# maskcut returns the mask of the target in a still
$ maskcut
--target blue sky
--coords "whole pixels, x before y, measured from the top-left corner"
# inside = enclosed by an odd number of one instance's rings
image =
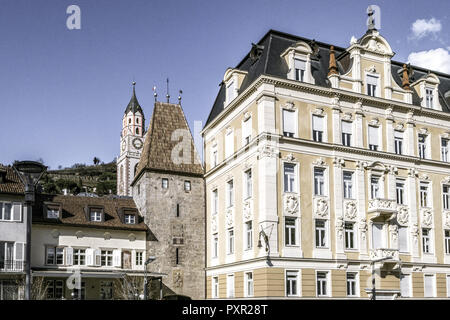
[[[242,0],[238,1],[198,0],[177,1],[173,0],[0,0],[0,108],[1,112],[0,163],[9,164],[15,160],[36,159],[41,158],[52,168],[69,166],[75,163],[91,163],[94,155],[107,163],[118,155],[122,115],[131,95],[131,81],[137,81],[136,92],[148,123],[153,105],[152,88],[155,84],[162,100],[165,94],[165,78],[170,77],[172,101],[176,101],[178,89],[183,89],[183,107],[192,129],[195,120],[205,122],[226,68],[234,66],[247,54],[252,42],[257,42],[270,28],[346,47],[352,36],[359,37],[366,31],[366,9],[369,4],[377,4],[381,9],[381,34],[387,38],[396,54],[395,60],[427,64],[440,71],[450,69],[449,1],[360,1]],[[81,30],[68,30],[66,8],[74,3],[81,8]]]

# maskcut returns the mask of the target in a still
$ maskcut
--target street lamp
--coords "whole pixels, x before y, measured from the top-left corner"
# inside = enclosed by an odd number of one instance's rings
[[[372,295],[371,300],[376,300],[376,295],[375,278],[375,273],[374,264],[377,262],[379,262],[387,260],[392,259],[392,257],[385,257],[383,258],[382,258],[374,260],[371,261],[372,271]]]
[[[144,266],[144,300],[147,300],[148,296],[148,288],[147,271],[147,265],[152,262],[156,260],[156,258],[155,256],[151,256],[145,261]]]
[[[26,221],[27,219],[26,226],[26,281],[25,300],[31,300],[31,237],[32,215],[32,206],[35,201],[35,188],[47,167],[38,162],[32,161],[22,161],[20,162],[16,162],[13,166],[21,181],[24,186],[25,196],[25,205],[27,210]]]

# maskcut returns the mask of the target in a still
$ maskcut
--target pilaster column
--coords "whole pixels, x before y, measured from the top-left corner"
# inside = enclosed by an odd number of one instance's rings
[[[408,177],[406,181],[407,189],[407,194],[409,214],[409,225],[411,250],[413,261],[420,261],[419,251],[420,253],[419,229],[417,209],[417,192],[416,171],[414,168],[410,168],[408,173]]]
[[[368,236],[366,213],[366,203],[365,180],[365,168],[367,165],[367,163],[360,161],[358,161],[357,165],[355,184],[356,198],[357,202],[358,216],[357,220],[358,222],[358,235],[360,254],[360,259],[368,259],[367,242],[367,234]]]
[[[265,84],[261,87],[261,92],[257,99],[258,117],[258,127],[257,131],[259,135],[261,132],[269,133],[275,133],[275,101],[276,99],[274,93],[274,86]]]
[[[356,108],[355,115],[355,143],[355,147],[363,148],[363,118],[362,103],[363,102],[359,101],[356,103],[355,110]]]
[[[394,119],[392,113],[392,108],[388,108],[386,111],[386,151],[392,153],[396,152],[395,151],[394,140]]]
[[[387,198],[391,200],[397,199],[396,198],[396,174],[398,171],[398,169],[396,167],[392,166],[389,168],[389,172],[387,174],[387,189],[388,187],[387,194]]]
[[[332,116],[333,136],[333,143],[336,144],[340,144],[341,142],[341,132],[340,113],[341,111],[339,103],[339,98],[335,96],[332,100]]]
[[[336,157],[333,162],[334,182],[334,210],[335,232],[335,246],[336,258],[346,258],[344,251],[344,222],[343,199],[343,174],[342,167],[344,163],[344,159]]]
[[[415,148],[416,140],[414,134],[414,130],[415,124],[413,118],[413,114],[414,113],[410,112],[407,114],[406,131],[405,129],[406,141],[407,139],[406,144],[407,147],[406,154],[411,156],[415,156]]]

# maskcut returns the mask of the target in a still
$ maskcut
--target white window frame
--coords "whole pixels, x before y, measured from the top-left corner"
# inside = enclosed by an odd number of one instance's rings
[[[327,187],[327,178],[326,176],[327,172],[326,168],[322,167],[315,166],[314,168],[313,166],[313,192],[314,196],[323,196],[323,197],[327,196],[328,192]],[[316,169],[323,172],[323,174],[321,178],[318,174],[316,178]],[[317,187],[316,189],[316,185],[317,183]]]
[[[351,121],[349,121],[341,119],[340,125],[341,127],[341,141],[342,145],[351,147],[354,144],[353,139],[354,141],[354,123]],[[349,123],[351,130],[351,132],[350,133],[346,132],[345,133],[343,129],[344,125],[343,126],[344,121],[345,123]],[[350,135],[349,137],[347,136]],[[347,142],[348,140],[348,144]]]
[[[345,250],[356,250],[357,248],[356,234],[358,234],[355,231],[355,223],[351,221],[345,221],[344,224],[344,244]],[[351,247],[347,246],[347,240],[350,240],[350,236],[353,244],[353,247]],[[350,229],[346,228],[348,227],[346,226],[351,224],[352,226],[352,228]]]
[[[286,297],[296,297],[300,296],[300,279],[299,274],[300,274],[299,270],[286,270],[285,273],[285,293]],[[290,282],[291,282],[295,281],[295,285],[296,291],[294,294],[292,291],[292,285],[288,286],[288,280]],[[288,287],[289,287],[290,291],[288,291]]]
[[[227,274],[226,282],[227,286],[227,298],[234,298],[235,296],[235,278],[234,274]]]
[[[444,211],[445,210],[450,210],[450,184],[442,184],[441,191],[442,189],[442,199],[443,203],[442,203]],[[444,189],[445,188],[447,189],[446,193]]]
[[[227,105],[234,100],[237,96],[237,80],[234,76],[225,84],[226,94],[226,105]]]
[[[253,248],[253,223],[251,220],[244,222],[245,228],[245,249],[243,250],[252,250]],[[250,225],[250,229],[249,227]]]
[[[227,229],[227,254],[230,255],[234,254],[235,248],[235,239],[234,228],[232,227]]]
[[[249,271],[251,272],[245,272],[244,275],[244,293],[245,297],[253,297],[254,295],[254,285],[253,272]]]
[[[252,198],[253,192],[253,172],[251,168],[246,170],[245,170],[243,174],[244,174],[244,200],[251,198]]]
[[[329,248],[329,239],[328,220],[326,219],[314,219],[314,239],[315,249],[325,249]],[[317,242],[317,236],[319,233],[319,238],[323,240],[324,244],[323,246],[319,246]],[[319,221],[324,223],[323,227],[317,227],[317,222]]]
[[[381,142],[381,138],[380,131],[381,131],[379,126],[369,125],[367,128],[367,145],[370,151],[382,151]],[[374,130],[376,131],[376,142],[377,144],[370,143],[375,141],[371,141],[371,131]]]
[[[434,274],[430,274],[424,273],[424,297],[427,298],[429,297],[430,298],[436,297],[436,275]],[[427,295],[426,288],[426,280],[427,278],[431,278],[432,280],[432,291],[431,296]]]
[[[370,176],[370,191],[369,189],[370,195],[370,199],[374,199],[383,198],[382,193],[381,183],[380,183],[382,179],[382,176],[373,174],[371,175]],[[373,183],[372,179],[377,179],[377,183],[375,184]],[[373,187],[377,186],[376,187],[376,188]],[[376,190],[376,194],[375,192]]]
[[[404,205],[406,201],[405,196],[405,180],[401,179],[396,179],[396,187],[395,185],[396,191],[396,203],[400,205]],[[401,188],[400,186],[401,184]]]
[[[283,225],[284,240],[283,242],[285,247],[294,247],[299,246],[298,235],[298,218],[296,217],[284,217],[284,227]],[[294,221],[294,224],[292,225],[287,226],[287,221]],[[292,239],[292,229],[294,233],[294,237]],[[289,239],[289,243],[285,243],[288,241],[285,241]]]
[[[441,161],[446,162],[450,162],[449,149],[450,151],[450,139],[445,138],[441,137]],[[443,143],[445,140],[446,145],[444,147]]]
[[[327,134],[327,125],[326,116],[312,114],[311,129],[312,127],[311,133],[312,131],[312,140],[318,142],[327,142],[326,136]],[[315,121],[314,118],[320,119],[322,127],[322,130],[317,130],[314,125]],[[320,139],[316,139],[316,132],[322,133],[319,136],[322,138]]]
[[[300,58],[294,57],[294,80],[302,82],[305,82],[307,65],[307,60]],[[302,69],[300,65],[300,64],[304,63],[304,68]],[[299,61],[299,64],[297,64],[297,61]],[[299,68],[296,67],[299,66]],[[302,70],[303,72],[303,73],[301,72]],[[299,72],[296,71],[298,70]],[[298,78],[297,76],[298,74]]]
[[[434,88],[433,88],[426,86],[424,91],[425,95],[425,108],[435,109],[434,108],[434,104],[435,106],[434,99]]]
[[[344,199],[354,199],[353,192],[354,194],[354,187],[353,189],[354,183],[354,173],[353,171],[345,170],[343,172],[343,195]],[[347,173],[348,174],[350,175],[350,180],[346,180],[345,178]]]
[[[374,97],[381,97],[381,87],[380,78],[381,78],[379,74],[370,72],[366,72],[365,75],[365,87],[366,95]],[[375,93],[374,95],[369,94],[369,85],[368,81],[369,77],[371,77],[376,78]]]
[[[418,157],[422,159],[429,159],[429,139],[430,135],[428,134],[419,134],[417,135],[418,151]],[[424,137],[424,141],[422,142],[419,141],[420,137]]]
[[[380,234],[381,239],[380,240],[380,244],[379,249],[380,248],[384,248],[386,245],[386,239],[385,224],[381,223],[372,223],[371,228],[371,248],[375,250],[378,249],[378,248],[375,248],[374,233],[374,229],[376,225],[380,225],[382,226]]]
[[[409,241],[410,239],[409,234],[410,236],[409,227],[407,226],[399,226],[398,229],[398,248],[400,253],[409,253],[410,251],[410,243]],[[401,231],[399,230],[404,230],[405,234],[403,235],[407,238],[405,238],[406,250],[403,250],[405,249],[401,247],[401,240],[400,242],[401,236]]]
[[[298,181],[297,177],[298,169],[298,164],[296,163],[287,162],[283,162],[283,192],[286,193],[296,193],[298,189]],[[286,165],[295,167],[294,168],[294,172],[292,173],[288,173],[287,176],[291,178],[288,179],[288,183],[286,186],[286,174],[285,169]],[[290,182],[292,178],[292,185]]]
[[[426,182],[420,182],[419,185],[419,191],[420,199],[419,197],[420,203],[420,207],[426,208],[430,208],[431,206],[431,199],[430,194],[432,194],[430,191],[431,185],[430,187],[430,183]],[[422,187],[426,187],[426,189],[422,189]]]
[[[235,200],[234,181],[235,180],[231,179],[226,182],[226,206],[227,208],[231,208],[234,207]]]
[[[136,216],[133,214],[125,214],[124,216],[125,220],[125,224],[135,224],[136,222]]]
[[[401,274],[400,279],[400,289],[402,292],[402,279],[407,279],[403,281],[407,281],[408,290],[408,294],[406,295],[401,294],[401,297],[412,297],[412,275],[410,274]]]
[[[433,229],[431,228],[422,228],[421,231],[422,249],[422,253],[425,254],[431,255],[434,253],[433,238]],[[427,236],[424,236],[423,232],[424,230],[428,230],[428,232]],[[425,249],[426,248],[429,250],[425,251]],[[426,243],[427,245],[427,246],[425,245]]]
[[[444,254],[446,255],[450,255],[450,229],[444,229]]]
[[[218,188],[214,188],[216,189],[212,190],[212,202],[211,200],[212,208],[212,215],[216,215],[218,213],[219,201]]]
[[[346,296],[349,297],[358,297],[360,296],[359,279],[359,272],[349,271],[347,272],[346,273]],[[353,294],[349,294],[349,282],[354,284],[354,292]],[[355,278],[349,280],[349,274],[351,274],[355,276]]]
[[[282,131],[282,135],[288,137],[298,137],[298,118],[297,109],[293,110],[285,108],[281,108],[282,111],[281,114],[282,127],[281,125]],[[288,114],[292,115],[293,119],[293,123],[294,129],[293,127],[293,132],[287,131],[285,131],[285,111]],[[287,132],[290,134],[285,135],[285,132]]]
[[[212,290],[211,294],[212,298],[216,299],[219,298],[219,277],[217,276],[213,276],[212,279],[211,284],[212,282]]]
[[[212,258],[214,259],[218,258],[219,250],[219,238],[218,233],[214,233],[212,236]]]
[[[394,152],[399,155],[402,155],[404,151],[404,133],[403,131],[395,130],[394,131]],[[400,136],[401,134],[401,138]]]
[[[252,138],[252,118],[251,116],[242,121],[242,145],[245,146],[249,144]]]
[[[319,297],[329,297],[331,296],[330,275],[330,271],[328,270],[316,270],[316,278],[315,276],[316,284],[316,296]],[[321,282],[325,282],[325,288],[326,292],[325,294],[321,293],[319,295],[319,283],[323,283]],[[324,272],[326,276],[325,279],[319,279],[318,277],[319,273],[323,274]],[[320,286],[320,291],[322,291],[322,286]]]

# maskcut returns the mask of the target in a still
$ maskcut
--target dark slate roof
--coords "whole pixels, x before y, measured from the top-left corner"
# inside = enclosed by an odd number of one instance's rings
[[[11,166],[4,166],[0,164],[0,193],[15,194],[24,194],[24,189],[19,177]]]
[[[135,90],[135,83],[133,83],[133,91],[132,96],[128,105],[124,113],[126,114],[131,111],[133,114],[137,112],[140,112],[143,116],[143,112],[141,107],[136,97]]]
[[[36,196],[36,203],[33,207],[33,223],[42,224],[73,226],[87,227],[137,231],[148,231],[148,228],[144,221],[143,217],[139,216],[138,223],[134,225],[124,223],[121,217],[122,209],[131,209],[137,211],[135,203],[132,198],[124,198],[88,197],[74,196],[52,195],[40,194]],[[105,218],[103,222],[95,222],[89,221],[85,210],[89,206],[98,206],[103,207]],[[44,215],[44,203],[51,203],[60,204],[62,209],[62,215],[60,212],[60,219],[46,219]]]
[[[203,168],[195,148],[194,142],[181,105],[168,103],[156,102],[155,104],[150,123],[145,139],[143,150],[140,159],[135,177],[138,179],[141,173],[146,170],[151,170],[169,172],[192,175],[203,175]],[[172,140],[173,131],[181,129],[188,133],[190,141],[186,142],[190,144],[190,156],[189,154],[190,163],[181,163],[177,164],[172,161],[172,150],[181,142],[181,137],[176,137],[180,139]]]
[[[258,59],[255,61],[249,52],[239,64],[234,68],[247,72],[239,90],[239,94],[249,87],[253,81],[257,79],[260,75],[268,75],[277,77],[287,79],[288,67],[287,63],[280,56],[282,52],[299,41],[310,43],[314,40],[289,34],[274,30],[269,30],[257,44],[264,47]],[[315,84],[322,87],[331,87],[327,77],[329,64],[329,52],[331,44],[315,41],[319,49],[317,55],[312,55],[311,62],[311,66],[312,74],[315,80]],[[444,111],[450,112],[450,75],[445,74],[433,71],[440,79],[439,91],[441,96],[440,101]],[[205,125],[206,126],[211,122],[223,111],[225,98],[225,84],[222,82],[218,93]],[[341,47],[334,45],[338,68],[340,74],[344,74],[348,71],[352,64],[352,60],[346,52],[346,48]],[[396,72],[403,66],[402,62],[391,61],[392,73],[396,82],[401,86],[401,82],[400,75]],[[412,66],[416,80],[427,73],[427,70],[418,67]],[[420,99],[413,89],[413,104],[420,105]]]

